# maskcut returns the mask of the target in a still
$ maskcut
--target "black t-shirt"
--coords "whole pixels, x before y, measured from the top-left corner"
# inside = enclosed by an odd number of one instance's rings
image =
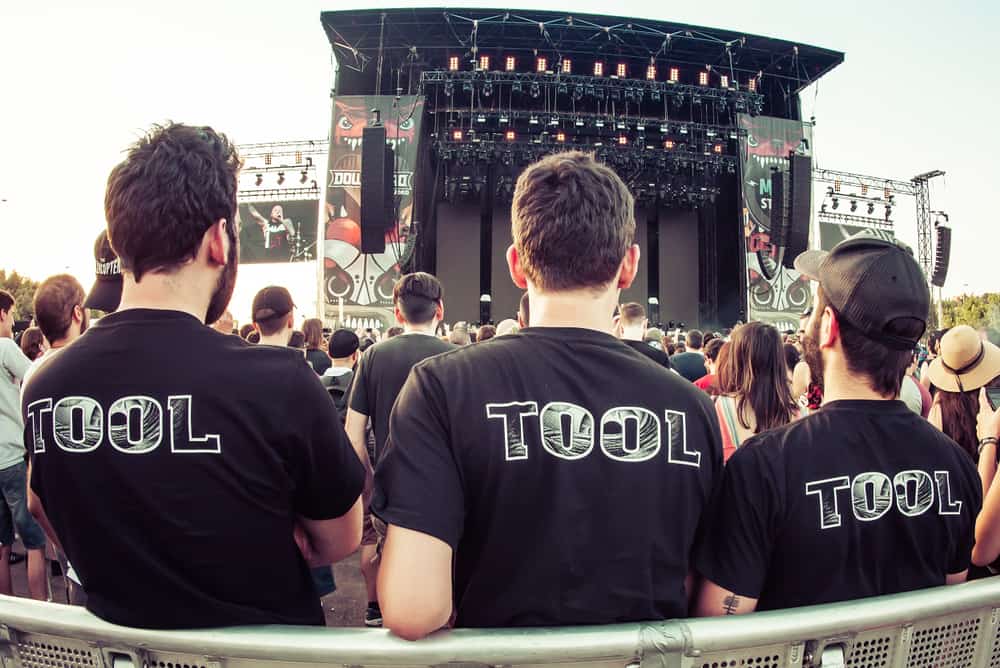
[[[328,355],[323,351],[318,349],[308,349],[306,352],[306,359],[317,374],[322,376],[332,365],[332,361]]]
[[[434,336],[420,333],[408,333],[391,338],[367,349],[358,364],[351,393],[350,408],[357,412],[370,417],[376,441],[376,459],[381,452],[387,438],[390,411],[413,366],[426,358],[453,350],[455,346]]]
[[[88,610],[113,623],[144,628],[180,628],[256,624],[323,624],[324,618],[308,569],[292,536],[296,515],[315,520],[337,518],[349,510],[361,493],[365,474],[345,435],[331,399],[298,349],[249,345],[238,337],[222,335],[183,312],[135,309],[108,315],[36,373],[25,389],[25,440],[32,454],[32,486],[88,593]]]
[[[454,593],[458,627],[484,627],[595,624],[681,617],[687,614],[684,580],[700,518],[723,466],[718,424],[709,398],[678,376],[655,365],[608,334],[586,329],[534,327],[424,361],[413,369],[392,413],[389,443],[376,470],[372,511],[386,522],[435,536],[455,549]]]
[[[755,436],[744,443],[727,463],[720,492],[696,555],[695,568],[708,579],[739,595],[758,599],[758,610],[776,609],[889,594],[944,584],[947,574],[963,572],[969,565],[976,517],[982,505],[981,484],[971,459],[950,439],[898,401],[857,401],[832,401],[817,412],[784,427]]]
[[[661,350],[657,349],[645,342],[633,340],[622,340],[626,345],[654,361],[655,362],[668,369],[672,368],[668,355]]]
[[[699,353],[688,351],[689,352],[679,353],[669,358],[673,368],[682,376],[693,382],[708,374],[704,356]]]

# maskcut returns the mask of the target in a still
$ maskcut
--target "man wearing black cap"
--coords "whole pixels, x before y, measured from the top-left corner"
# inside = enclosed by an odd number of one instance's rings
[[[260,344],[284,347],[288,345],[291,335],[294,330],[293,313],[295,306],[287,289],[277,286],[270,286],[262,289],[255,296],[252,305],[252,314],[253,322],[260,335]]]
[[[360,542],[364,472],[318,378],[299,352],[276,346],[255,346],[205,327],[223,313],[232,295],[238,263],[237,189],[241,160],[232,142],[212,128],[172,124],[155,127],[135,143],[109,176],[105,202],[109,238],[119,257],[123,280],[121,304],[37,372],[23,392],[24,440],[29,450],[29,509],[59,542],[84,584],[88,610],[110,623],[145,628],[171,629],[260,624],[324,624],[324,615],[308,568],[329,564],[354,552]]]
[[[848,600],[965,581],[970,560],[975,520],[981,506],[981,487],[975,467],[960,447],[898,401],[901,380],[924,329],[930,303],[925,277],[907,247],[876,231],[865,231],[841,242],[831,252],[809,251],[796,258],[795,269],[820,285],[804,339],[806,357],[824,383],[822,409],[785,427],[760,434],[747,441],[728,462],[721,487],[694,563],[704,579],[697,610],[702,615],[720,615]]]
[[[122,292],[122,276],[119,258],[112,248],[108,238],[107,229],[102,230],[95,241],[94,250],[96,279],[83,305],[86,308],[111,313],[117,310]]]

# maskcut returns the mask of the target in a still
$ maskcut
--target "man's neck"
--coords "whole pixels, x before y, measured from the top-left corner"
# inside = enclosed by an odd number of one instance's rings
[[[79,333],[75,335],[69,336],[50,342],[49,349],[56,349],[64,347],[72,343],[75,339],[79,337]]]
[[[823,404],[841,400],[880,400],[885,401],[897,399],[893,396],[891,397],[884,396],[872,389],[867,379],[850,373],[844,364],[840,360],[824,363],[823,382]]]
[[[404,334],[418,334],[435,335],[435,331],[437,327],[438,321],[435,320],[429,323],[418,325],[407,323],[403,323]]]
[[[642,342],[645,334],[642,327],[625,327],[622,332],[621,340]]]
[[[260,337],[259,343],[263,345],[269,345],[281,347],[287,347],[289,341],[291,336],[291,330],[285,329],[273,335]]]
[[[332,358],[332,366],[338,368],[344,368],[349,369],[353,368],[354,364],[354,360],[350,358],[340,359]]]
[[[118,312],[133,309],[173,310],[190,314],[200,321],[204,321],[211,296],[198,286],[192,277],[188,275],[192,268],[184,268],[172,274],[160,274],[146,273],[140,283],[135,282],[132,272],[123,272],[123,283],[121,299]]]
[[[556,292],[538,292],[530,283],[528,287],[530,308],[530,327],[566,327],[590,329],[611,334],[614,328],[613,314],[619,291],[610,289],[596,293],[590,289]]]

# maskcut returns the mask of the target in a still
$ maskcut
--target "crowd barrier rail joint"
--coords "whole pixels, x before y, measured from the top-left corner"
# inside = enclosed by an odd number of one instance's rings
[[[7,668],[232,668],[273,666],[283,668],[318,666],[368,667],[533,668],[571,666],[630,668],[919,668],[1000,667],[1000,577],[965,584],[848,602],[722,618],[680,620],[586,627],[502,629],[461,629],[439,632],[420,642],[406,642],[381,629],[265,626],[199,630],[155,631],[117,626],[105,622],[78,607],[0,596],[0,666]]]

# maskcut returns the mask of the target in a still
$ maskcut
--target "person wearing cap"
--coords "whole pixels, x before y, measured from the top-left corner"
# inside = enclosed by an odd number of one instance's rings
[[[277,346],[254,346],[206,327],[224,312],[232,295],[238,264],[237,190],[241,160],[232,142],[211,128],[168,123],[141,137],[109,175],[105,199],[109,238],[119,257],[123,280],[121,304],[36,372],[23,394],[24,442],[29,445],[28,508],[71,561],[86,588],[88,610],[107,622],[150,630],[274,624],[321,625],[326,621],[309,570],[351,555],[360,543],[364,470],[346,438],[326,391],[300,352]]]
[[[106,229],[102,229],[94,243],[95,271],[96,276],[95,281],[83,305],[85,309],[92,309],[108,313],[112,313],[116,311],[120,302],[123,282],[119,258],[111,246]]]
[[[262,289],[255,295],[252,304],[252,317],[254,325],[260,335],[259,344],[286,347],[294,331],[293,316],[295,305],[288,290],[279,286],[270,286]]]
[[[865,231],[841,242],[828,253],[810,250],[796,258],[795,269],[818,284],[815,307],[804,334],[805,354],[824,383],[823,407],[792,424],[751,437],[730,459],[695,558],[695,567],[704,578],[696,611],[702,615],[723,615],[863,598],[964,581],[969,567],[975,521],[983,496],[974,464],[958,445],[898,400],[900,383],[924,328],[930,305],[926,279],[908,248],[877,231]]]
[[[979,460],[979,441],[976,431],[976,416],[979,411],[979,388],[1000,388],[1000,348],[980,338],[976,330],[967,325],[959,325],[947,331],[940,339],[938,356],[928,365],[927,376],[936,390],[928,420],[957,442],[975,462]]]

